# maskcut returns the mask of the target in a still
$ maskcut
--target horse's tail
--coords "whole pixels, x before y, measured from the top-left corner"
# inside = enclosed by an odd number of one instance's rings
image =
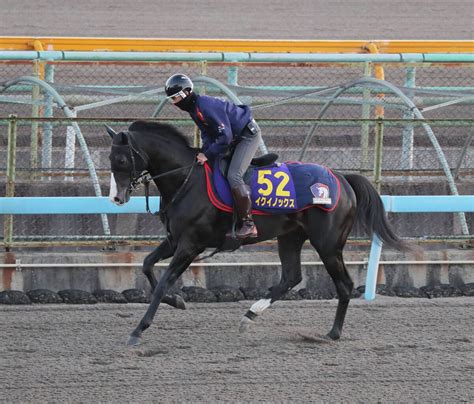
[[[403,250],[408,249],[408,245],[396,235],[386,218],[386,214],[382,200],[376,190],[367,178],[356,174],[349,174],[344,176],[354,191],[357,199],[357,219],[364,227],[367,232],[370,236],[374,233],[386,244],[399,250]]]

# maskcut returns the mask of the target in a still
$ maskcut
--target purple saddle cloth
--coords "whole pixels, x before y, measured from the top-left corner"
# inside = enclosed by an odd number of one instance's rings
[[[253,214],[284,214],[297,212],[315,206],[326,211],[331,211],[335,209],[339,201],[341,189],[339,180],[330,169],[320,165],[295,162],[288,162],[284,163],[275,163],[269,166],[261,167],[251,167],[245,177],[250,181],[246,181],[251,188]],[[219,201],[229,207],[233,207],[233,200],[229,184],[216,164],[213,171],[213,187]]]

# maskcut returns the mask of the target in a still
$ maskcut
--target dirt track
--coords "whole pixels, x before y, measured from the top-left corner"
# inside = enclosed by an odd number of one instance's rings
[[[474,370],[474,298],[455,298],[431,300],[378,297],[374,304],[355,299],[350,307],[342,340],[335,343],[318,343],[306,341],[297,334],[326,333],[334,318],[336,301],[313,301],[281,302],[265,314],[247,335],[237,334],[239,318],[248,308],[251,302],[207,304],[189,304],[186,312],[161,308],[156,323],[144,334],[144,344],[133,351],[123,347],[127,336],[145,311],[145,305],[125,305],[0,307],[0,402],[182,402],[250,401],[283,402],[474,402],[473,374]],[[402,0],[324,1],[251,0],[198,2],[187,0],[172,2],[98,0],[38,0],[30,12],[32,2],[24,0],[0,0],[0,35],[228,38],[321,39],[472,39],[473,2],[469,0],[407,2]]]
[[[474,398],[472,375],[474,371],[473,298],[415,299],[379,297],[372,304],[358,298],[351,303],[342,340],[326,343],[305,341],[299,334],[327,333],[332,323],[336,301],[313,301],[281,302],[267,311],[250,332],[242,335],[237,332],[239,319],[251,302],[204,304],[189,304],[187,312],[161,307],[156,322],[144,335],[143,346],[129,351],[124,345],[127,336],[145,311],[145,304],[79,306],[65,305],[0,307],[0,402],[143,402],[148,399],[157,402],[275,401],[310,402],[472,402]]]
[[[210,0],[202,1],[186,0],[174,1],[128,0],[35,0],[34,11],[24,12],[32,7],[32,0],[0,0],[0,35],[53,36],[199,38],[287,39],[368,39],[473,39],[473,27],[474,3],[470,0],[429,0],[417,1],[395,0],[299,0],[295,1],[281,0]]]

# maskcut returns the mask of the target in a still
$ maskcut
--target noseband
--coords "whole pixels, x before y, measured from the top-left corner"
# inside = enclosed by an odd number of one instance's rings
[[[132,170],[130,173],[130,184],[128,190],[132,193],[143,183],[145,187],[146,209],[148,213],[155,215],[161,214],[165,214],[166,210],[175,202],[187,183],[197,162],[186,166],[177,168],[158,175],[153,176],[147,171],[143,171],[138,174],[138,171],[136,170],[135,153],[142,159],[146,168],[148,165],[148,159],[145,157],[132,145],[131,138],[129,137],[128,145],[132,164]],[[161,212],[159,211],[153,213],[149,208],[149,183],[154,180],[186,169],[189,169],[187,176],[178,190],[174,195],[170,203]],[[125,145],[116,145],[112,144],[112,147],[122,147]]]
[[[130,159],[132,164],[132,169],[130,172],[130,184],[128,190],[133,193],[144,180],[144,178],[149,172],[144,172],[138,173],[136,168],[135,153],[141,158],[144,163],[145,167],[148,165],[148,159],[143,156],[132,144],[130,136],[128,136],[128,147],[130,155]],[[112,144],[112,147],[123,147],[126,145],[118,145]]]

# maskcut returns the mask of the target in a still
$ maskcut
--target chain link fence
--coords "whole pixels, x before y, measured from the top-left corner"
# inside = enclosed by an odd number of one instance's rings
[[[370,178],[384,195],[443,195],[451,193],[453,183],[460,194],[474,194],[474,109],[474,65],[467,63],[412,64],[382,63],[385,81],[395,86],[412,104],[408,104],[395,92],[376,83],[357,82],[372,75],[375,66],[371,63],[255,63],[87,62],[14,62],[2,63],[0,82],[8,82],[23,76],[34,76],[51,85],[65,103],[65,107],[43,87],[24,80],[0,90],[0,169],[5,179],[7,171],[8,135],[9,115],[33,119],[17,119],[16,158],[14,196],[92,196],[98,194],[92,185],[89,162],[77,139],[77,132],[70,121],[63,120],[66,107],[78,118],[77,125],[86,143],[102,194],[108,195],[110,139],[102,125],[106,122],[117,130],[125,130],[132,119],[156,119],[170,121],[191,139],[197,138],[195,126],[186,114],[164,101],[163,86],[169,76],[179,71],[197,79],[197,92],[220,96],[232,95],[253,107],[255,117],[262,128],[264,142],[268,151],[278,153],[281,161],[300,160],[322,164],[343,173],[358,172]],[[102,231],[100,215],[62,216],[56,215],[40,216],[21,215],[13,218],[14,241],[53,241],[111,239]],[[453,214],[393,214],[391,219],[398,233],[404,237],[447,238],[461,235],[458,216]],[[165,234],[159,220],[145,215],[108,215],[112,238],[152,240]],[[439,145],[453,181],[450,185],[438,150],[427,132],[427,124]],[[423,126],[415,114],[414,105],[426,120]],[[473,214],[467,214],[469,229],[473,227]],[[212,85],[206,78],[216,80],[222,85]],[[2,186],[0,195],[5,196],[7,187]],[[359,237],[363,234],[356,230],[352,236]]]

